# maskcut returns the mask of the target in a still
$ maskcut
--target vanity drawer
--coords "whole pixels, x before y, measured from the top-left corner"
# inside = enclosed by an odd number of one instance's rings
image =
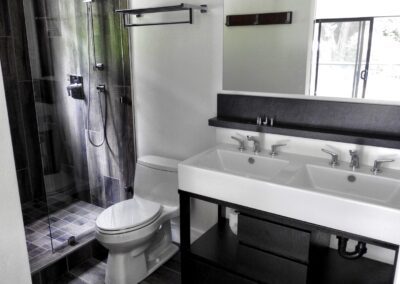
[[[303,264],[281,257],[241,244],[238,247],[238,272],[248,276],[262,283],[275,284],[307,284],[307,265]]]
[[[303,262],[308,263],[308,259],[310,242],[310,233],[308,232],[277,224],[242,214],[240,214],[238,218],[238,238],[242,243],[259,249]]]

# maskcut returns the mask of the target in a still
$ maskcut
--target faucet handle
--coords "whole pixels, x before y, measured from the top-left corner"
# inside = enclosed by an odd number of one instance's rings
[[[257,143],[258,141],[258,139],[254,136],[247,135],[247,139],[248,141],[252,141]]]
[[[372,169],[371,168],[371,173],[372,171],[374,175],[375,175],[382,172],[381,165],[383,164],[381,163],[394,162],[394,159],[378,159],[374,161],[374,165]]]
[[[242,139],[238,138],[234,136],[231,136],[231,138],[239,142],[239,146],[238,150],[241,152],[244,152],[242,151],[246,150],[245,145],[244,146],[245,141]]]
[[[274,156],[278,155],[277,148],[280,147],[288,145],[286,144],[273,144],[271,147],[270,155],[273,156]]]
[[[339,164],[339,155],[336,153],[326,149],[323,148],[320,150],[328,154],[332,157],[330,162],[328,163],[333,167],[338,166]]]

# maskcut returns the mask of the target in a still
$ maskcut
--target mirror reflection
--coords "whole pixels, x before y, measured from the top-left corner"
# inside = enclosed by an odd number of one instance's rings
[[[238,0],[225,0],[225,15],[249,15],[291,11],[293,15],[291,24],[258,25],[254,23],[236,26],[224,26],[224,57],[223,88],[227,90],[309,95],[316,96],[396,101],[400,101],[400,1],[387,0],[381,1],[367,0],[262,0],[251,0],[245,2]]]

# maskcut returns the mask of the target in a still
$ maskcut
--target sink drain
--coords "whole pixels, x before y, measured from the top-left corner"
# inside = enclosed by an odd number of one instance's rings
[[[356,181],[356,177],[353,175],[349,175],[347,178],[348,181],[351,182],[355,182]]]
[[[248,159],[248,161],[250,164],[254,164],[255,163],[255,159],[251,157]]]

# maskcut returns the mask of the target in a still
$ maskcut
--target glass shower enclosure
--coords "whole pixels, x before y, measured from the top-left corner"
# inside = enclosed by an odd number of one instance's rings
[[[7,0],[0,5],[0,12],[6,11],[9,16],[0,20],[0,40],[3,26],[9,29],[12,47],[8,49],[0,48],[11,127],[15,134],[12,138],[16,160],[22,150],[26,152],[29,167],[26,175],[18,174],[31,269],[43,265],[44,256],[50,253],[68,251],[77,244],[93,239],[96,218],[105,208],[126,198],[126,191],[133,183],[135,160],[135,145],[132,108],[129,45],[129,35],[115,9],[127,8],[127,0],[100,0],[94,1],[72,0]],[[26,71],[25,78],[13,78],[12,72],[19,67]],[[21,67],[7,61],[10,51],[14,53],[17,64],[21,58]],[[26,99],[24,104],[14,104],[13,98]],[[18,119],[12,117],[21,115],[24,125],[22,131]],[[22,134],[26,134],[24,146],[18,144]],[[29,183],[29,188],[24,187],[27,178]],[[12,85],[13,81],[25,84]]]

